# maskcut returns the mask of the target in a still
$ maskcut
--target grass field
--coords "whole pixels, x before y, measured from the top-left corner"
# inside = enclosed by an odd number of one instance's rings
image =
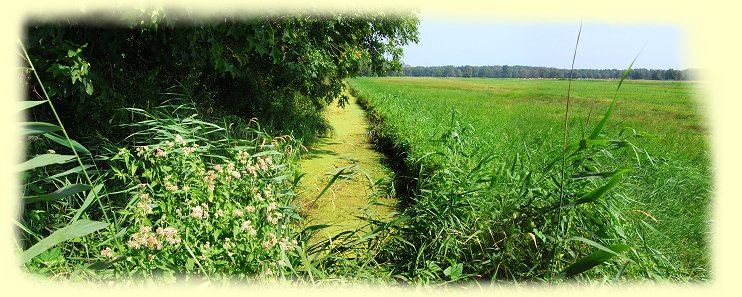
[[[709,207],[712,184],[707,130],[701,106],[691,82],[625,81],[619,92],[616,108],[604,131],[607,137],[626,137],[634,145],[622,150],[605,150],[589,161],[606,170],[633,168],[605,200],[618,201],[611,209],[623,215],[615,236],[602,238],[619,238],[633,247],[642,246],[641,250],[632,253],[650,255],[645,262],[664,261],[660,268],[638,264],[635,276],[666,279],[699,280],[709,277]],[[475,160],[481,156],[491,156],[489,174],[496,177],[505,173],[495,169],[506,165],[514,168],[506,175],[512,178],[518,171],[539,173],[556,157],[561,156],[565,106],[568,84],[566,80],[461,79],[390,77],[386,78],[358,78],[347,81],[355,94],[370,104],[372,113],[382,118],[375,134],[395,140],[394,146],[406,152],[407,167],[433,168],[426,173],[432,176],[449,170],[446,158],[431,158],[428,153],[451,151],[452,143],[440,140],[454,129],[466,140],[463,150],[467,160]],[[578,80],[572,82],[569,122],[569,143],[587,136],[604,115],[615,93],[619,81],[605,80]],[[480,208],[471,216],[490,217],[496,225],[503,215],[483,213],[484,202],[469,203]],[[481,200],[491,199],[509,190],[501,188],[473,198]],[[445,186],[429,182],[417,189],[445,191]],[[501,203],[487,210],[505,213],[506,204]],[[498,268],[488,269],[492,275],[513,275]],[[483,271],[476,264],[465,263],[464,270]],[[525,229],[536,245],[537,222],[533,230]],[[480,261],[471,253],[455,261]],[[482,231],[483,223],[474,223],[472,234]],[[542,262],[544,257],[540,254],[534,257]],[[508,187],[506,182],[496,187]],[[418,199],[414,204],[423,205]]]

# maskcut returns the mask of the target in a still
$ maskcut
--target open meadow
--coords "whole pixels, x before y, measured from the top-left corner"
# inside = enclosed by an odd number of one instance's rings
[[[568,234],[608,244],[628,244],[632,250],[626,257],[635,261],[619,260],[610,273],[625,273],[663,279],[703,279],[709,276],[709,253],[708,240],[712,174],[705,121],[692,82],[624,81],[618,93],[615,108],[600,134],[614,143],[583,158],[567,159],[566,172],[573,172],[564,187],[558,172],[562,159],[565,104],[569,82],[565,80],[544,80],[386,77],[351,79],[349,84],[354,94],[364,101],[378,124],[373,133],[379,145],[394,157],[403,158],[410,179],[417,183],[411,209],[419,208],[417,215],[434,213],[428,210],[465,200],[460,206],[428,216],[417,227],[419,233],[431,232],[428,238],[419,238],[421,246],[430,245],[439,252],[411,251],[423,255],[463,263],[467,270],[515,278],[536,274],[539,269],[549,270],[551,260],[537,247],[533,255],[523,256],[516,249],[567,241]],[[576,80],[572,82],[567,143],[596,139],[591,134],[605,114],[616,91],[619,80]],[[612,184],[606,195],[587,203],[576,203],[568,208],[549,207],[555,197],[579,196],[604,184]],[[587,177],[589,172],[615,173],[608,183]],[[495,248],[473,248],[466,241],[495,241]],[[515,264],[510,267],[489,268],[496,262],[506,267],[510,256]],[[435,234],[442,229],[457,230],[447,237]],[[585,180],[597,180],[596,183],[576,184]],[[508,240],[523,242],[509,246]],[[567,254],[580,250],[567,248]],[[459,251],[444,251],[455,246]],[[441,198],[429,193],[441,192]],[[618,169],[632,169],[624,174]],[[560,227],[549,227],[559,221]]]

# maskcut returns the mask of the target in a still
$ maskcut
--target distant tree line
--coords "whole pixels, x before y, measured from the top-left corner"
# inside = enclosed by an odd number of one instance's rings
[[[552,67],[514,66],[502,65],[486,66],[410,66],[405,65],[401,71],[391,71],[386,73],[387,76],[435,77],[473,77],[496,78],[569,78],[570,74],[570,69],[561,69]],[[632,69],[628,76],[629,79],[657,80],[689,80],[693,79],[693,69],[678,70],[672,69],[649,69],[639,68],[637,69]],[[625,69],[574,69],[573,78],[582,79],[619,79],[622,75]],[[364,69],[363,75],[372,75],[371,69]]]

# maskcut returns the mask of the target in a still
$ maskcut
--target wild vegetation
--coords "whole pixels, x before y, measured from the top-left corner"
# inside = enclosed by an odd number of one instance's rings
[[[348,103],[343,81],[363,73],[378,75],[401,70],[401,45],[417,41],[417,17],[383,12],[303,13],[221,18],[218,22],[195,21],[159,10],[100,16],[120,19],[116,22],[64,20],[29,23],[19,49],[24,61],[26,98],[16,108],[29,116],[21,125],[25,161],[15,168],[23,182],[16,243],[21,269],[34,275],[64,280],[166,283],[187,280],[280,280],[303,284],[361,282],[392,284],[441,284],[472,281],[559,282],[572,277],[591,282],[630,279],[704,280],[708,277],[707,208],[710,183],[705,129],[692,98],[692,83],[648,82],[621,81],[549,81],[385,78],[360,78],[347,81],[370,113],[373,140],[397,172],[396,185],[384,194],[399,196],[398,214],[388,221],[369,218],[360,229],[334,231],[331,239],[309,240],[331,226],[307,224],[296,198],[302,175],[297,159],[321,135],[330,131],[322,111],[337,98],[340,106]],[[574,105],[569,114],[568,137],[563,138],[564,95],[569,88]],[[346,177],[343,167],[336,170],[318,196],[325,194],[335,180]]]
[[[27,97],[17,109],[28,114],[29,121],[22,123],[26,161],[15,170],[23,175],[22,209],[15,223],[18,228],[17,247],[23,269],[49,278],[102,281],[165,281],[231,278],[304,279],[329,273],[332,260],[340,258],[321,242],[308,247],[308,237],[324,226],[304,226],[293,202],[299,175],[295,156],[327,128],[320,112],[341,94],[343,79],[358,73],[361,65],[369,65],[379,73],[400,67],[401,45],[416,40],[417,19],[413,16],[375,12],[228,17],[219,22],[199,22],[157,10],[130,15],[121,12],[83,21],[73,19],[29,23],[19,50],[24,59]]]
[[[264,127],[302,139],[313,140],[317,131],[324,132],[326,125],[319,112],[341,94],[343,79],[358,74],[362,65],[367,65],[374,74],[401,68],[401,45],[416,41],[417,19],[412,16],[374,12],[324,14],[304,13],[265,15],[227,16],[218,21],[200,21],[163,10],[153,10],[126,17],[132,11],[120,11],[82,20],[66,19],[50,22],[29,22],[23,41],[51,98],[58,101],[59,115],[74,136],[99,134],[110,139],[120,139],[131,133],[118,126],[130,122],[129,107],[148,109],[161,105],[167,98],[161,93],[184,92],[196,100],[199,113],[209,116],[233,115],[246,118],[256,117]],[[41,91],[35,81],[30,80],[29,98],[40,98]],[[32,110],[32,117],[48,117],[49,110]],[[87,125],[89,119],[106,125]],[[79,118],[76,114],[88,114],[89,118]]]
[[[396,272],[420,282],[471,277],[477,279],[517,280],[553,279],[555,273],[570,274],[570,266],[598,253],[617,256],[611,261],[587,272],[588,278],[603,279],[607,278],[696,280],[708,278],[708,208],[710,185],[707,138],[693,95],[692,85],[685,83],[624,81],[616,94],[619,81],[576,81],[572,83],[566,159],[562,164],[564,117],[564,101],[569,81],[536,80],[405,78],[389,78],[359,78],[348,81],[354,94],[365,100],[377,125],[373,133],[378,146],[403,162],[405,183],[415,185],[403,213],[411,218],[390,242],[387,258],[398,265]]]

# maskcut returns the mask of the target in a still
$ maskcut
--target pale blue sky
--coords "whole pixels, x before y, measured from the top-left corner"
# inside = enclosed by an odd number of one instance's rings
[[[428,19],[420,16],[419,37],[421,42],[404,47],[404,63],[412,66],[473,65],[519,65],[570,68],[575,42],[579,28],[579,19],[573,23],[535,22],[468,22],[460,20]],[[682,69],[690,67],[684,64],[683,49],[683,33],[679,27],[647,24],[616,24],[584,22],[575,64],[575,68],[613,69],[625,69],[646,43],[645,47],[634,66],[636,68],[661,69]]]

